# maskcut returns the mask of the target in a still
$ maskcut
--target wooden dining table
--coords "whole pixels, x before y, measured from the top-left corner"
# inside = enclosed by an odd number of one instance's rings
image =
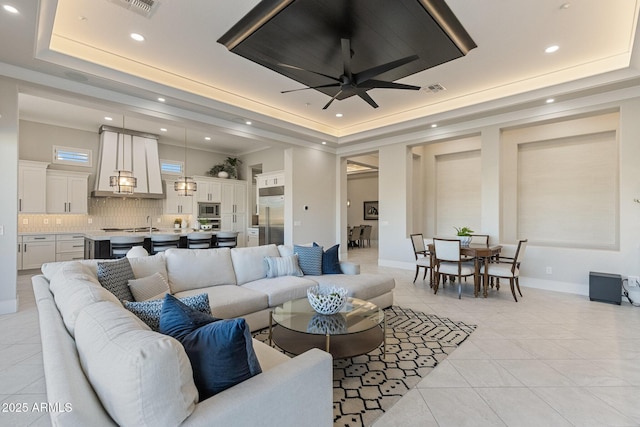
[[[480,271],[481,262],[484,263],[485,268],[482,283],[483,281],[483,296],[486,298],[488,294],[488,286],[489,282],[488,277],[488,264],[490,259],[500,254],[502,246],[498,245],[492,245],[488,246],[479,244],[470,244],[465,246],[461,246],[461,255],[463,255],[474,258],[474,266],[475,270],[474,277],[474,294],[476,298],[480,291],[481,282]],[[431,283],[433,283],[435,262],[435,247],[433,243],[428,243],[427,248],[430,253],[431,273]]]

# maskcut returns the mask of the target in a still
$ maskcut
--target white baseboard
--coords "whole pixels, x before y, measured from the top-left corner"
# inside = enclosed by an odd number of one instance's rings
[[[588,283],[574,283],[539,279],[520,276],[520,286],[524,287],[547,290],[572,294],[588,296],[589,294],[589,288]],[[378,265],[380,266],[415,271],[415,263],[381,259],[378,259]]]
[[[0,315],[13,313],[17,312],[18,306],[18,299],[16,298],[14,299],[0,301]]]

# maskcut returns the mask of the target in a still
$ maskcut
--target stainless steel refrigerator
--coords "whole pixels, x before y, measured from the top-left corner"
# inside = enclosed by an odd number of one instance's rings
[[[275,187],[260,188],[258,201],[259,209],[258,227],[259,227],[259,245],[272,244],[284,244],[284,186]]]

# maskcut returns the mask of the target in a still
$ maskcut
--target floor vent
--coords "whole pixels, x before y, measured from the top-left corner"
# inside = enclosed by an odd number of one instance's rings
[[[154,6],[158,2],[154,0],[110,0],[114,3],[122,6],[130,10],[146,17],[150,16],[154,10]]]

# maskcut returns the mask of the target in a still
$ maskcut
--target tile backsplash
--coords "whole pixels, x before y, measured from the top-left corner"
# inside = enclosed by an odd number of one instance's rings
[[[172,228],[175,219],[179,217],[190,222],[192,218],[188,215],[163,215],[163,200],[157,199],[99,198],[90,198],[88,202],[88,214],[20,214],[18,221],[18,233],[45,232],[73,232],[87,230],[98,230],[106,228],[148,227],[147,216],[152,218],[153,226],[159,228]]]

